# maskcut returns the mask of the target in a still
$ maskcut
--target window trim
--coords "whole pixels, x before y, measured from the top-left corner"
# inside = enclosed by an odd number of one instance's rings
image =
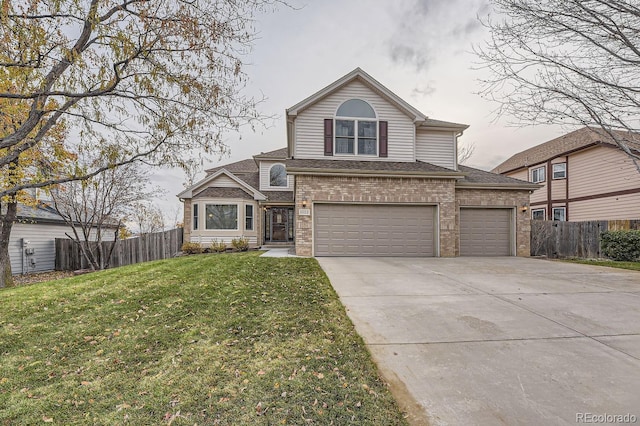
[[[537,209],[532,209],[531,212],[531,220],[546,220],[546,209],[544,208],[539,208]],[[543,214],[542,215],[542,219],[537,219],[533,217],[535,212],[540,212],[540,210]]]
[[[567,175],[566,170],[566,162],[561,162],[563,163],[556,163],[552,165],[552,177],[555,181],[556,180],[566,179]],[[556,166],[563,166],[562,171],[561,169],[562,176],[557,177],[556,175],[557,171],[556,170]]]
[[[379,115],[371,103],[363,99],[357,98],[351,98],[342,102],[336,109],[334,114],[333,123],[334,128],[333,135],[333,156],[352,156],[375,157],[379,157],[380,151],[380,128],[379,130],[380,122]],[[339,137],[336,130],[338,120],[343,121],[352,121],[354,126],[353,143],[354,144],[353,153],[341,153],[337,152],[337,140]],[[361,122],[369,122],[373,123],[376,135],[374,143],[375,153],[371,154],[359,153],[359,140],[358,136],[359,124]],[[362,117],[340,116],[337,115],[339,109],[347,102],[352,100],[358,100],[364,102],[371,107],[375,117]],[[374,138],[362,138],[365,140],[371,140]]]
[[[276,188],[280,189],[285,188],[289,188],[289,177],[286,170],[286,166],[282,163],[274,163],[269,167],[268,176],[268,188]],[[271,184],[272,178],[271,180],[271,175],[272,171],[275,166],[280,166],[284,169],[285,177],[285,185],[281,186],[272,186]]]
[[[198,230],[199,209],[198,205],[199,204],[195,203],[192,206],[192,230],[194,231]]]
[[[254,229],[254,208],[253,204],[245,204],[245,230],[248,231],[253,231]],[[249,219],[251,221],[251,225],[249,228],[247,225]],[[249,214],[249,209],[251,209],[251,214]]]
[[[553,207],[552,210],[552,220],[557,221],[566,221],[566,207]],[[563,213],[563,219],[555,219],[555,214],[556,210],[564,212]]]
[[[239,218],[240,213],[239,204],[237,203],[232,203],[217,202],[213,203],[205,203],[205,224],[204,229],[207,231],[239,231],[240,217]],[[236,228],[209,228],[207,225],[207,206],[236,206]]]
[[[534,183],[541,183],[546,181],[546,167],[547,166],[544,165],[531,169],[531,182]],[[542,170],[541,176],[541,180],[540,177],[540,173],[537,173],[539,179],[538,180],[534,180],[534,176],[535,172],[541,170]]]

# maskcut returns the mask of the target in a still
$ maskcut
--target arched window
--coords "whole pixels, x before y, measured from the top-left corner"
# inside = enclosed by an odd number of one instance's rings
[[[281,164],[274,164],[270,169],[270,187],[287,187],[287,178],[286,171],[285,167]]]
[[[365,101],[358,99],[351,99],[344,102],[336,111],[335,128],[335,154],[369,155],[373,156],[377,155],[378,139],[377,129],[378,123],[375,112],[371,106]]]

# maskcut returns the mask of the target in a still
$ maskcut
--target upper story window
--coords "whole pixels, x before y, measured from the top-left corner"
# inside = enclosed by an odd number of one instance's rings
[[[287,182],[287,177],[286,170],[284,166],[280,164],[275,164],[270,168],[269,175],[269,186],[274,187],[287,187],[288,183]]]
[[[335,124],[335,154],[367,155],[374,156],[378,155],[378,122],[374,109],[366,102],[359,99],[352,99],[344,102],[338,109],[336,113]]]
[[[562,179],[566,178],[566,163],[556,163],[558,164],[553,164],[553,170],[552,168],[553,174],[553,179]]]
[[[545,166],[541,166],[541,167],[536,168],[531,171],[531,182],[536,183],[544,182],[545,180],[546,167]]]

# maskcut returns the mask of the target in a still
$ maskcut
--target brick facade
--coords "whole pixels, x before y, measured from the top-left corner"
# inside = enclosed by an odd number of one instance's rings
[[[397,203],[438,205],[440,213],[439,228],[440,241],[439,250],[440,256],[456,256],[456,233],[455,180],[451,179],[378,177],[307,176],[299,174],[296,178],[295,195],[296,209],[303,208],[302,203],[304,199],[307,203],[307,208],[311,208],[311,216],[296,216],[296,254],[303,256],[311,256],[313,252],[313,202],[375,203],[392,204]]]
[[[383,204],[430,204],[439,206],[439,256],[444,257],[459,256],[459,207],[492,207],[501,206],[515,208],[516,221],[516,256],[529,256],[530,223],[527,214],[520,213],[520,207],[529,203],[529,190],[455,189],[455,179],[418,178],[323,176],[297,175],[295,190],[296,210],[303,208],[303,200],[311,211],[311,216],[296,215],[296,255],[313,256],[313,202],[321,202]]]
[[[515,208],[515,223],[516,229],[515,233],[516,255],[526,257],[530,256],[530,228],[529,212],[522,213],[520,209],[523,205],[529,205],[529,190],[508,190],[486,189],[466,189],[458,188],[456,191],[456,206],[455,208],[456,216],[455,220],[456,224],[456,255],[459,255],[459,213],[460,207],[506,207]]]

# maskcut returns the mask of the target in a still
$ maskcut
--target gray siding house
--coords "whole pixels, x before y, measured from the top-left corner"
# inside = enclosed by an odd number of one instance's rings
[[[177,195],[184,203],[184,240],[205,244],[245,236],[254,247],[273,243],[294,245],[297,255],[305,256],[528,256],[530,231],[528,208],[530,191],[539,188],[536,184],[459,165],[457,161],[457,141],[468,126],[427,117],[362,70],[358,68],[286,110],[287,130],[287,148],[259,154],[249,159],[208,170],[206,178]]]

